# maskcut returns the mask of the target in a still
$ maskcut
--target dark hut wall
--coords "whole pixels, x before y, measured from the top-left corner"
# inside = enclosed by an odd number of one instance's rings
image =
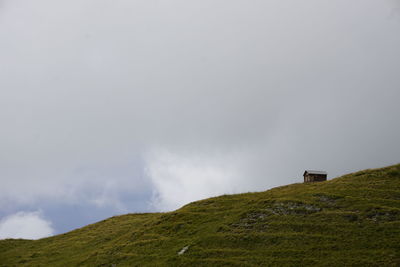
[[[325,181],[327,180],[327,176],[324,174],[309,174],[309,173],[304,176],[304,182],[312,182]]]

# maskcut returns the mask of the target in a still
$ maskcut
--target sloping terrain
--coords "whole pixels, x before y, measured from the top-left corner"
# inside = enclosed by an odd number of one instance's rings
[[[68,233],[35,241],[23,240],[0,240],[0,266],[200,266],[246,266],[285,265],[294,266],[305,265],[338,266],[352,265],[365,266],[400,266],[400,164],[386,168],[362,171],[325,182],[305,184],[295,184],[272,189],[265,192],[222,196],[191,203],[176,211],[167,213],[139,214],[130,214],[111,218]]]

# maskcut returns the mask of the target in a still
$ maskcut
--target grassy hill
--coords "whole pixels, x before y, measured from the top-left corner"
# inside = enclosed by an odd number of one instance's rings
[[[400,164],[386,168],[361,171],[325,182],[306,184],[295,184],[276,188],[264,192],[222,196],[191,203],[174,212],[146,214],[130,214],[111,218],[68,233],[35,241],[23,240],[0,240],[0,266],[200,266],[244,266],[287,265],[291,266],[308,265],[335,266],[353,265],[366,266],[400,266]]]

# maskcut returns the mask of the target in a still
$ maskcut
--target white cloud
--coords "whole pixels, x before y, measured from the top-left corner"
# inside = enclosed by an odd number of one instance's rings
[[[8,216],[4,218],[0,221],[0,239],[13,238],[34,239],[38,239],[50,236],[54,234],[51,222],[43,218],[41,212],[38,211],[34,212],[19,212]]]
[[[217,153],[200,154],[181,151],[177,153],[164,149],[155,149],[147,154],[146,160],[147,174],[154,186],[154,193],[152,203],[156,210],[166,211],[173,210],[193,201],[223,194],[235,193],[243,191],[250,186],[254,186],[254,182],[245,179],[242,172],[244,163],[247,156],[240,153],[225,154]]]

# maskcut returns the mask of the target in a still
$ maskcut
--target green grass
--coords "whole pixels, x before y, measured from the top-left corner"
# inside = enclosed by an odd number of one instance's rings
[[[111,218],[68,233],[35,241],[25,240],[0,240],[0,266],[272,266],[300,266],[307,265],[330,266],[400,266],[400,164],[386,168],[361,171],[325,182],[305,184],[294,184],[276,188],[263,192],[221,196],[191,203],[174,212],[145,214],[130,214]],[[182,256],[177,254],[184,246],[190,246]]]

